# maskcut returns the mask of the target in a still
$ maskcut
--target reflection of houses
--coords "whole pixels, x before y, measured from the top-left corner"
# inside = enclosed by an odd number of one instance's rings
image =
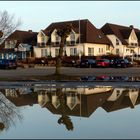
[[[121,56],[127,56],[140,55],[140,50],[139,52],[140,44],[140,30],[139,30],[135,28],[131,25],[130,27],[123,26],[114,24],[106,23],[101,29],[104,33],[110,40],[112,43],[114,47],[113,52],[113,54],[117,54]]]
[[[129,88],[122,89],[124,88],[117,88],[116,87],[115,92],[112,93],[112,94],[102,106],[107,112],[109,112],[125,108],[129,107],[134,108],[135,105],[139,103],[140,103],[139,99],[138,95],[139,97],[139,89],[133,88],[127,89]]]
[[[6,88],[7,89],[0,89],[0,91],[4,94],[7,99],[11,101],[11,102],[17,106],[24,106],[29,105],[33,106],[32,105],[37,103],[37,96],[34,95],[32,91],[32,95],[31,92],[28,92],[32,90],[26,90],[26,95],[25,93],[25,89],[24,91],[24,95],[22,91],[24,90],[20,88],[18,89],[13,89],[15,88],[10,89]]]
[[[111,52],[111,45],[112,45],[108,38],[103,34],[101,30],[97,29],[89,20],[77,20],[73,21],[70,21],[53,23],[48,26],[45,30],[41,30],[38,34],[37,37],[37,41],[38,45],[35,47],[34,48],[35,57],[45,57],[50,56],[55,57],[58,55],[59,49],[59,45],[62,37],[58,36],[57,31],[60,29],[62,29],[69,24],[72,24],[72,30],[70,34],[66,39],[66,42],[64,50],[65,54],[65,55],[70,56],[81,55],[90,56],[94,56],[103,55]]]
[[[140,104],[140,102],[139,89],[135,88],[113,88],[115,89],[110,88],[110,90],[103,91],[96,90],[99,91],[95,93],[94,88],[89,89],[93,91],[93,93],[91,92],[87,94],[83,92],[82,94],[81,94],[77,92],[73,88],[70,92],[70,88],[65,88],[55,89],[54,87],[52,91],[49,87],[47,90],[35,90],[37,91],[31,90],[25,90],[27,91],[31,91],[26,94],[21,93],[19,92],[23,90],[15,89],[1,89],[0,92],[4,94],[6,98],[12,102],[17,106],[24,106],[29,105],[38,104],[42,107],[47,109],[54,114],[63,114],[67,115],[74,116],[88,117],[95,112],[97,108],[101,107],[107,111],[108,112],[109,112],[129,107],[134,108],[135,105]],[[101,88],[105,89],[105,86]],[[82,88],[84,89],[88,89],[89,88]]]
[[[33,45],[36,45],[37,39],[37,33],[35,32],[30,31],[32,30],[27,31],[23,31],[17,30],[11,34],[5,41],[1,46],[3,47],[0,50],[0,58],[11,59],[16,58],[16,57],[20,59],[24,59],[33,55],[33,50],[32,52],[33,48],[32,50]]]
[[[93,93],[91,92],[87,94],[85,93],[80,94],[76,92],[77,91],[72,89],[70,93],[70,88],[66,88],[65,90],[63,89],[61,93],[56,93],[55,91],[51,92],[49,92],[49,91],[44,94],[43,93],[41,90],[41,94],[38,95],[38,99],[39,103],[42,103],[42,101],[44,106],[41,105],[42,107],[45,107],[51,111],[52,113],[57,114],[61,114],[62,112],[63,111],[68,115],[77,116],[89,117],[94,111],[104,103],[111,94],[112,93],[112,89],[106,91],[100,90],[101,91],[99,94],[99,90],[95,93],[93,87]],[[85,90],[86,92],[86,87]],[[45,102],[44,100],[45,98]],[[62,109],[63,106],[63,110]]]

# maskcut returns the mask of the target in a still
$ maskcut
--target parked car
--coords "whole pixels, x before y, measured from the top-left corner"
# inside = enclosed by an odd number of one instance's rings
[[[111,66],[114,67],[120,67],[124,68],[132,66],[132,64],[129,60],[125,58],[126,59],[118,58],[120,59],[116,59],[112,60]]]
[[[62,60],[63,67],[64,66],[68,66],[72,67],[76,65],[76,64],[75,60],[67,59],[66,60]]]
[[[16,69],[17,67],[17,65],[16,60],[10,60],[4,59],[0,59],[0,68],[3,69]]]
[[[96,60],[92,59],[83,59],[85,60],[81,60],[80,65],[80,67],[86,67],[91,68],[92,67],[96,67]]]
[[[110,65],[110,61],[107,59],[99,59],[101,60],[97,60],[97,67],[109,67]]]

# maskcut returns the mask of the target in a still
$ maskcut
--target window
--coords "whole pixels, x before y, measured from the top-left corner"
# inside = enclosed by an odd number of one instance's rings
[[[99,48],[99,53],[103,53],[103,48]]]
[[[74,56],[77,55],[77,48],[70,48],[70,56]]]
[[[134,50],[129,51],[132,53],[134,53]]]
[[[60,42],[60,38],[56,33],[56,42]]]
[[[55,56],[57,57],[59,54],[59,49],[55,49]]]
[[[119,54],[119,49],[116,49],[116,54]]]
[[[41,57],[47,57],[48,53],[47,54],[47,49],[41,49]]]
[[[126,52],[129,52],[129,49],[126,49]]]
[[[70,40],[75,42],[75,34],[72,32],[70,35]]]
[[[94,54],[94,48],[88,48],[88,56],[93,56]]]
[[[119,41],[120,40],[116,39],[116,45],[119,45]]]
[[[108,52],[110,50],[110,46],[107,46],[106,49]]]
[[[5,41],[5,48],[9,48],[10,46],[10,42],[9,41]]]
[[[102,54],[103,52],[103,47],[102,49]]]
[[[41,37],[41,42],[45,42],[45,37]]]

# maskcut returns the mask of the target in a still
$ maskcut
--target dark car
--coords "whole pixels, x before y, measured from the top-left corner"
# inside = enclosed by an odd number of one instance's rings
[[[0,69],[16,69],[17,67],[17,65],[16,60],[12,60],[4,59],[0,59]]]
[[[109,67],[110,65],[110,61],[107,59],[99,59],[101,60],[97,60],[97,67]]]
[[[83,59],[85,60],[81,60],[80,65],[80,67],[88,67],[86,68],[96,67],[96,60],[92,59]]]
[[[132,64],[128,59],[124,59],[120,58],[121,59],[115,59],[112,64],[113,67],[119,67],[124,68],[132,66]]]

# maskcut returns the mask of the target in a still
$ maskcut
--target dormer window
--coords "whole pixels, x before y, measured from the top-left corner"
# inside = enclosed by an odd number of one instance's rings
[[[72,32],[70,35],[70,37],[71,41],[75,41],[75,34]]]
[[[71,31],[70,38],[70,45],[75,45],[75,34],[72,32]]]
[[[119,41],[120,40],[116,39],[116,45],[119,45]]]
[[[59,36],[56,34],[55,38],[56,36],[56,42],[57,42],[61,41],[59,40]]]

